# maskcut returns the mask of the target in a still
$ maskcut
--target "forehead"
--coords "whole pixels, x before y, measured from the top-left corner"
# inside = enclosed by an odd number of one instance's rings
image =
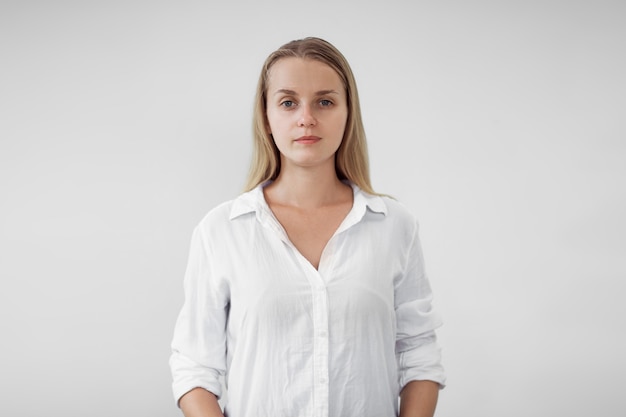
[[[309,59],[290,57],[288,58],[282,58],[273,64],[268,73],[268,92],[272,92],[280,89],[289,89],[298,92],[315,91],[331,89],[338,91],[344,91],[343,84],[340,77],[334,69],[328,65],[320,61]]]

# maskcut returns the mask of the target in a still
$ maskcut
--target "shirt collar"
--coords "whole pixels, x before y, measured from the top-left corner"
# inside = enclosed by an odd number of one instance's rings
[[[268,214],[269,208],[265,200],[263,192],[263,188],[272,182],[268,181],[259,185],[253,189],[247,192],[242,194],[234,200],[231,208],[229,220],[232,220],[247,213],[256,212],[258,217],[260,215]],[[347,182],[352,187],[354,199],[352,211],[364,215],[366,209],[376,213],[387,214],[387,207],[382,197],[375,195],[368,194],[362,190],[355,184]]]

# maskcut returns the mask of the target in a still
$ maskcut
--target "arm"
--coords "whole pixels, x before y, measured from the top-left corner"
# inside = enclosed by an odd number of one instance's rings
[[[407,263],[403,274],[397,282],[396,291],[396,317],[398,325],[396,337],[396,352],[398,363],[400,394],[400,417],[433,417],[438,399],[438,392],[445,384],[445,375],[441,362],[441,353],[434,330],[441,325],[441,319],[432,307],[432,292],[424,268],[423,256],[416,226],[407,256]]]
[[[181,397],[179,404],[185,417],[223,417],[222,411],[214,394],[202,388],[195,388]]]
[[[228,313],[228,286],[215,272],[214,265],[209,261],[214,258],[201,231],[198,227],[193,235],[185,278],[185,301],[177,320],[172,343],[172,354],[170,358],[170,364],[173,380],[173,393],[178,405],[182,408],[184,402],[189,411],[183,410],[186,416],[206,416],[202,414],[195,414],[206,408],[206,404],[210,404],[211,396],[218,399],[222,394],[221,375],[225,374],[226,362],[226,325]],[[216,414],[206,414],[212,416]]]
[[[404,387],[400,394],[401,401],[400,406],[400,417],[433,417],[436,406],[440,387],[437,382],[423,380],[425,381],[411,381]]]

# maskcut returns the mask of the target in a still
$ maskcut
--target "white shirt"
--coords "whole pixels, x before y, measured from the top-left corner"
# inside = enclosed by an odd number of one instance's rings
[[[201,387],[220,397],[223,393],[219,377],[224,374],[228,393],[225,414],[230,417],[397,417],[399,391],[410,380],[432,380],[444,385],[445,378],[434,330],[442,323],[431,307],[432,293],[424,268],[416,221],[401,204],[390,198],[369,195],[353,185],[353,207],[324,248],[317,271],[297,250],[267,205],[261,186],[211,210],[194,230],[184,284],[185,300],[175,328],[170,362],[175,400],[194,388]]]

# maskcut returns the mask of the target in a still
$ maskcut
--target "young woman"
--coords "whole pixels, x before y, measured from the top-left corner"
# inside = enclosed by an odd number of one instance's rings
[[[246,193],[211,210],[194,231],[185,282],[185,302],[176,325],[171,362],[174,395],[186,417],[223,416],[217,401],[224,393],[220,377],[224,377],[228,393],[224,413],[228,417],[352,417],[433,416],[439,390],[445,380],[434,329],[442,323],[431,307],[432,293],[424,271],[417,222],[397,201],[374,193],[370,184],[366,144],[354,75],[342,54],[328,42],[314,37],[285,44],[266,59],[258,85],[254,117],[254,156]]]

